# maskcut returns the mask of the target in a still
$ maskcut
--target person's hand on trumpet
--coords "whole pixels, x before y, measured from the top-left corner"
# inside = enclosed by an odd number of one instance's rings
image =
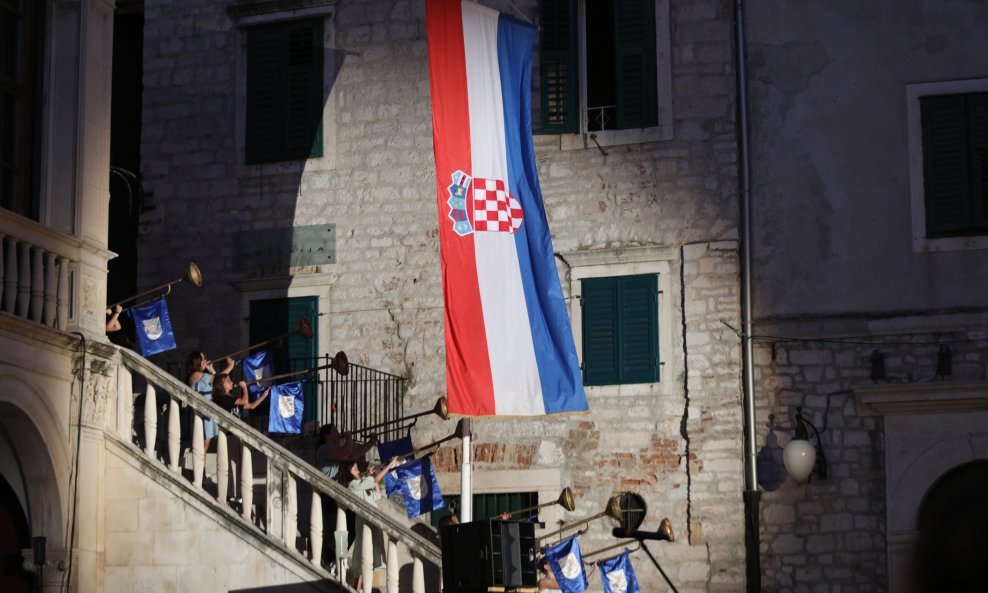
[[[119,320],[119,316],[123,310],[121,305],[117,303],[112,310],[108,308],[105,313],[109,317],[107,320],[105,329],[106,333],[110,333],[120,331],[122,327]]]

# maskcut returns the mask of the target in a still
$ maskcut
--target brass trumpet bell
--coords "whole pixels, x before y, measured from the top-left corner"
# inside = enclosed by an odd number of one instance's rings
[[[572,512],[575,508],[575,500],[572,492],[569,487],[564,487],[559,496],[556,500],[512,511],[507,515],[510,516],[539,509],[543,507],[549,506],[554,504],[558,504],[566,510]]]
[[[171,281],[146,290],[138,293],[125,299],[109,304],[107,307],[108,315],[117,306],[142,297],[158,291],[164,290],[164,292],[155,299],[170,294],[171,286],[186,280],[197,288],[202,286],[203,281],[203,277],[199,268],[194,262],[189,262],[185,274],[181,277]],[[122,309],[128,309],[151,301],[144,301]]]
[[[587,524],[599,518],[607,516],[618,521],[622,521],[622,514],[619,502],[619,497],[615,496],[610,498],[604,510],[597,514],[564,526],[557,530],[539,537],[535,539],[539,544],[543,541],[579,526]]]
[[[277,379],[285,378],[324,369],[333,369],[343,376],[347,375],[349,371],[347,357],[343,350],[336,354],[331,362],[326,364],[296,371],[288,372],[245,382],[249,385],[264,382],[271,382]]]
[[[416,420],[417,418],[431,414],[435,414],[444,420],[449,419],[447,398],[440,396],[431,410],[412,414],[398,418],[363,427],[352,432],[352,434],[359,434],[380,428],[392,424],[402,423]],[[413,423],[401,428],[411,428],[414,422]],[[397,427],[389,430],[397,430]]]
[[[670,521],[667,517],[663,518],[657,531],[666,541],[673,542],[675,541],[675,535]]]
[[[290,336],[297,335],[306,340],[310,340],[314,337],[311,325],[307,317],[303,316],[298,320],[296,328],[292,331],[249,346],[210,360],[207,364],[211,364],[224,359],[233,357],[281,340]],[[335,356],[332,364],[341,364],[347,371],[345,372],[335,367],[320,367],[323,368],[334,368],[343,375],[347,375],[348,369],[348,365],[345,354],[341,352],[337,354],[337,357],[343,355],[342,363],[338,363]]]

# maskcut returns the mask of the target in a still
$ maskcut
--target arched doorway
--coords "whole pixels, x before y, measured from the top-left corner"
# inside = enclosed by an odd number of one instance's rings
[[[23,570],[21,550],[31,547],[30,532],[26,516],[14,490],[3,477],[0,477],[0,590],[9,593],[29,593],[33,588],[33,575]]]
[[[941,477],[928,491],[922,503],[918,517],[919,537],[916,548],[916,579],[919,593],[983,593],[988,585],[988,486],[988,460],[979,460],[959,466]]]

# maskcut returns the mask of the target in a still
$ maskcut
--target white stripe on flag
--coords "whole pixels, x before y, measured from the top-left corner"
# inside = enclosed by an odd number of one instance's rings
[[[544,405],[515,242],[514,234],[498,232],[474,232],[474,239],[479,286],[492,374],[496,413],[500,415],[531,415],[544,413]],[[471,134],[472,176],[504,180],[508,191],[503,105],[498,66],[497,45],[498,12],[472,2],[463,2],[463,24]]]

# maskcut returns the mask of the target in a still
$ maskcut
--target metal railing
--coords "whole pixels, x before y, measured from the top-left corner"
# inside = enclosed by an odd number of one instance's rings
[[[356,364],[350,363],[348,375],[344,376],[329,368],[322,369],[303,384],[306,410],[304,417],[306,422],[316,421],[319,426],[333,422],[341,432],[355,431],[365,427],[395,420],[402,417],[404,410],[404,397],[408,381],[403,377]],[[290,369],[299,370],[326,365],[332,361],[332,355],[326,354],[313,358],[294,358],[290,360]],[[399,438],[407,433],[408,425],[377,431],[380,440],[387,441]],[[186,374],[184,364],[168,364],[167,371],[183,382]],[[250,423],[256,428],[267,425],[261,419],[256,418]]]
[[[161,465],[215,504],[218,510],[238,519],[244,527],[267,540],[268,544],[311,564],[313,569],[333,579],[323,565],[334,538],[324,527],[323,514],[336,513],[336,526],[346,526],[345,511],[354,512],[360,521],[362,565],[358,568],[365,584],[373,581],[372,531],[384,535],[387,591],[397,593],[400,566],[411,564],[410,581],[399,589],[424,593],[428,579],[431,591],[437,589],[441,559],[438,547],[391,516],[359,498],[256,430],[197,394],[181,382],[137,354],[119,348],[121,366],[118,375],[117,438],[151,463]],[[212,480],[204,479],[207,472],[202,421],[210,417],[218,424]],[[192,421],[191,472],[187,474],[181,466],[183,407]],[[327,381],[345,395],[346,383]],[[228,501],[233,498],[235,502],[233,510]]]

